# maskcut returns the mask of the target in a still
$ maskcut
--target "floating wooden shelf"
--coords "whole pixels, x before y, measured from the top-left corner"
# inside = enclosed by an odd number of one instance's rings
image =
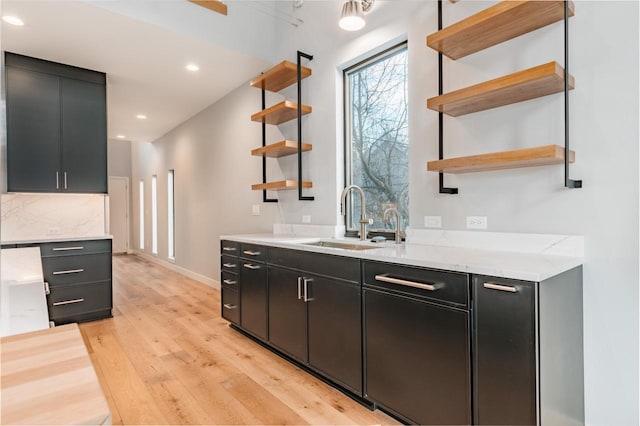
[[[189,1],[216,12],[227,16],[227,6],[219,0],[187,0]]]
[[[250,82],[250,86],[273,92],[278,92],[283,89],[297,83],[297,64],[287,61],[283,61]],[[312,71],[310,68],[301,66],[301,80],[311,75]]]
[[[298,104],[292,101],[283,101],[275,105],[252,115],[250,120],[258,122],[264,122],[268,124],[277,125],[298,118],[297,108]],[[307,105],[302,105],[302,116],[312,112],[312,107]]]
[[[252,190],[266,190],[273,191],[286,190],[297,189],[298,185],[296,180],[284,180],[282,181],[273,182],[257,184],[252,185]],[[306,181],[302,181],[302,188],[312,188],[312,182]]]
[[[564,2],[560,0],[546,0],[540,1],[526,0],[522,1],[508,0],[499,3],[465,19],[432,34],[427,37],[427,45],[452,59],[457,59],[511,39],[564,19]],[[569,15],[574,16],[574,4],[570,1],[569,8]]]
[[[528,100],[564,91],[564,70],[556,61],[511,74],[438,96],[427,100],[427,108],[453,116],[459,116]],[[570,89],[574,89],[574,79],[571,75],[569,84]]]
[[[297,154],[298,150],[298,143],[293,141],[286,140],[251,150],[251,155],[256,156],[263,156],[267,157],[276,158],[290,155]],[[312,150],[312,145],[307,143],[302,143],[302,150],[303,152]]]
[[[441,172],[457,174],[507,169],[552,165],[564,164],[564,148],[557,145],[549,145],[539,147],[500,152],[455,158],[433,161],[427,163],[427,171]],[[570,161],[572,164],[575,160],[575,152],[570,150]]]

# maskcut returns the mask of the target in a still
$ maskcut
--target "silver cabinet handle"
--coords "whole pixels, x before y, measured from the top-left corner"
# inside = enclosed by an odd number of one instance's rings
[[[64,175],[64,189],[67,189],[67,173],[65,170]]]
[[[48,282],[44,282],[45,294],[46,295],[50,295],[50,288]]]
[[[233,285],[237,284],[237,281],[236,281],[229,279],[225,279],[224,278],[223,283],[229,285]]]
[[[51,274],[56,275],[63,275],[68,274],[79,273],[84,272],[84,269],[74,269],[72,270],[56,271]]]
[[[251,256],[258,256],[262,253],[258,251],[256,251],[246,250],[242,253]]]
[[[314,281],[310,278],[303,278],[303,285],[304,283],[303,290],[303,301],[306,302],[313,300],[309,295],[309,283]]]
[[[302,291],[303,281],[303,277],[299,277],[297,278],[298,282],[298,300],[301,300],[302,298]]]
[[[52,251],[63,251],[78,250],[82,250],[85,248],[82,246],[75,246],[73,247],[65,247],[53,248]]]
[[[434,291],[442,287],[441,283],[426,284],[397,278],[390,277],[386,274],[381,275],[376,275],[375,280],[383,282],[411,287],[425,290]]]
[[[495,283],[488,282],[483,284],[483,287],[489,289],[508,292],[515,293],[518,291],[515,287],[497,284]]]
[[[232,310],[230,309],[236,309],[237,307],[236,305],[228,304],[223,304],[224,308]]]
[[[66,301],[58,302],[53,303],[53,306],[58,306],[72,304],[85,302],[83,298],[78,298],[80,299],[75,299]]]
[[[59,173],[60,172],[56,171],[56,189],[60,189],[59,184]]]
[[[246,263],[242,266],[244,266],[244,268],[252,270],[256,270],[260,269],[260,266],[257,265],[247,264]]]
[[[236,251],[236,248],[232,247],[223,247],[223,251]]]
[[[228,263],[224,263],[223,266],[227,268],[236,268],[237,265],[235,264]]]

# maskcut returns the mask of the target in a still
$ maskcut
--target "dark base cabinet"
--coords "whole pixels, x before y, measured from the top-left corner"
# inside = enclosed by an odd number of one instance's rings
[[[474,391],[475,423],[482,425],[535,425],[584,424],[582,268],[579,267],[538,283],[475,275],[473,279],[474,309]]]
[[[468,310],[441,305],[430,302],[438,291],[445,295],[458,287],[462,295],[467,295],[468,279],[464,274],[453,275],[456,279],[448,282],[440,275],[436,281],[432,275],[440,273],[414,268],[400,269],[383,264],[366,262],[364,266],[365,276],[364,302],[365,396],[410,423],[428,425],[471,424],[470,319]],[[377,278],[399,279],[413,284],[430,286],[437,281],[442,287],[433,290],[425,290],[377,281]]]
[[[453,272],[288,249],[221,241],[222,315],[239,330],[369,406],[382,408],[405,423],[428,425],[529,425],[584,424],[582,271],[579,267],[541,282],[530,282]]]
[[[50,292],[47,296],[49,319],[57,325],[61,325],[74,322],[82,322],[110,318],[112,314],[112,243],[110,239],[100,240],[74,241],[33,244],[19,244],[18,247],[39,247],[41,252],[44,280],[48,283]]]
[[[299,272],[276,267],[269,267],[268,273],[269,289],[268,301],[269,311],[269,343],[302,363],[306,363],[307,357],[307,311],[306,302],[297,296],[302,296],[298,283]]]

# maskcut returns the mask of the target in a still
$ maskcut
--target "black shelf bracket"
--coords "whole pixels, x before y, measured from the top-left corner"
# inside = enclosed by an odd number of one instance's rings
[[[267,160],[265,155],[262,155],[262,183],[265,184],[267,183],[267,179],[266,166]],[[267,198],[267,190],[263,188],[263,202],[268,203],[277,203],[279,199],[273,198]],[[266,147],[266,123],[264,119],[262,121],[262,147]],[[262,97],[262,110],[266,109],[266,101],[265,90],[264,87],[261,91]]]
[[[444,160],[444,134],[443,127],[444,113],[439,111],[439,160]],[[443,94],[443,55],[440,51],[438,54],[438,94],[439,96]],[[458,188],[444,187],[444,173],[439,171],[439,193],[444,194],[458,194]],[[442,0],[438,0],[438,31],[442,30],[443,26],[442,21]]]
[[[303,196],[302,177],[303,168],[302,167],[302,96],[301,79],[302,81],[301,72],[301,59],[304,58],[310,61],[313,60],[313,56],[297,50],[297,117],[298,149],[297,153],[298,171],[298,199],[301,201],[312,201],[316,198],[313,196]]]
[[[570,107],[569,106],[569,83],[570,79],[569,66],[569,0],[564,0],[564,111],[565,115],[564,120],[564,127],[565,132],[564,137],[565,141],[564,156],[564,171],[565,179],[564,186],[568,188],[582,188],[582,180],[576,180],[570,179],[570,171],[569,118]]]

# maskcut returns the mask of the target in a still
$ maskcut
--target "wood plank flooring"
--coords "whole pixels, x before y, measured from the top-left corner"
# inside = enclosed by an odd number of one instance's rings
[[[220,291],[132,255],[122,255],[113,257],[114,318],[82,324],[81,331],[111,409],[114,424],[399,424],[395,420],[378,410],[373,412],[230,328],[227,321],[220,317]]]

